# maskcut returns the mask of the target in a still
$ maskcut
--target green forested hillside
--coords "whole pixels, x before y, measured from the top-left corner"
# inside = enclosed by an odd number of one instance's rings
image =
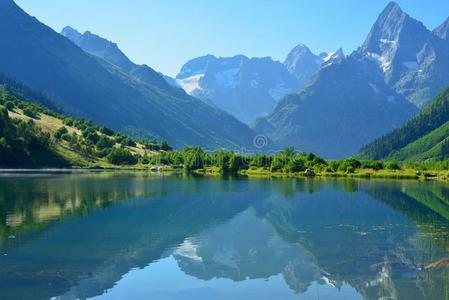
[[[4,106],[0,105],[0,167],[58,167],[69,166],[68,162],[61,156],[50,148],[50,134],[44,132],[37,127],[34,123],[18,119],[9,118],[8,111]]]
[[[413,118],[402,127],[397,129],[362,148],[360,154],[362,158],[377,159],[383,159],[388,158],[402,160],[426,160],[430,159],[437,160],[446,158],[449,153],[449,88],[444,90],[439,94]]]

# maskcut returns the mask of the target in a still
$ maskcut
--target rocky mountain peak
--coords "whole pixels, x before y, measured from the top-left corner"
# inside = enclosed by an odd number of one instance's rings
[[[418,31],[422,31],[422,27],[426,28],[419,22],[411,18],[404,12],[402,10],[397,3],[391,1],[385,8],[379,16],[368,35],[362,47],[362,52],[371,52],[378,53],[383,51],[387,48],[397,45],[399,41],[401,32],[407,29],[406,27],[417,27],[415,28],[409,28],[409,32]]]
[[[66,37],[73,41],[74,40],[79,38],[83,35],[75,29],[69,26],[67,26],[62,29],[61,34]]]
[[[69,26],[67,26],[62,30],[61,35],[62,35],[69,39],[85,51],[100,57],[110,63],[120,67],[129,72],[134,66],[134,65],[118,47],[117,44],[110,41],[104,38],[89,31],[87,31],[83,34],[80,33],[75,29]]]
[[[412,18],[404,12],[402,10],[396,2],[390,2],[379,16],[368,35],[363,45],[356,51],[356,55],[360,55],[369,61],[377,64],[386,82],[393,84],[399,80],[405,73],[418,70],[419,63],[417,55],[424,47],[428,43],[431,32],[420,22]]]
[[[310,61],[315,61],[318,57],[310,51],[310,50],[307,46],[303,44],[299,44],[291,50],[287,56],[285,61],[284,64],[289,71],[289,73],[290,71],[293,75],[301,65]]]
[[[442,24],[433,30],[433,34],[443,39],[444,40],[449,40],[449,18],[447,18]]]
[[[309,48],[303,44],[299,44],[289,52],[285,61],[284,64],[287,70],[299,80],[299,87],[305,86],[312,76],[318,72],[321,67],[323,63],[323,59],[311,52]]]

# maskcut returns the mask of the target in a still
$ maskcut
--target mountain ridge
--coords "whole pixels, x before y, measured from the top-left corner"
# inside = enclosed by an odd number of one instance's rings
[[[352,59],[348,59],[340,64],[330,66],[319,73],[309,86],[300,93],[286,96],[281,100],[272,113],[265,118],[259,119],[254,128],[259,133],[266,134],[278,144],[294,146],[301,151],[316,153],[327,158],[338,158],[350,156],[356,153],[363,144],[362,140],[370,143],[374,136],[386,133],[405,122],[416,112],[416,108],[399,95],[396,94],[381,81],[373,82],[368,78],[352,63]]]
[[[250,57],[240,54],[229,57],[219,57],[209,54],[191,59],[182,66],[176,77],[177,83],[189,94],[213,104],[234,115],[239,119],[247,123],[251,123],[256,119],[268,114],[282,97],[290,93],[296,93],[306,86],[314,75],[322,68],[335,63],[340,63],[345,57],[341,48],[336,51],[329,53],[324,52],[319,55],[314,55],[306,45],[299,44],[288,54],[284,63],[274,60],[270,56],[262,57]]]
[[[74,116],[81,116],[112,127],[125,133],[140,137],[154,137],[166,140],[172,145],[179,148],[194,144],[208,148],[230,148],[251,147],[254,135],[253,131],[230,115],[187,95],[178,89],[171,88],[160,75],[156,73],[166,87],[151,84],[126,73],[98,57],[85,52],[68,39],[62,36],[26,13],[12,1],[2,2],[3,7],[0,11],[0,31],[4,37],[0,42],[3,54],[0,58],[0,68],[5,75],[18,80],[36,90],[40,91],[63,107],[65,111]]]
[[[432,97],[449,84],[449,45],[429,30],[420,22],[412,18],[403,11],[397,3],[391,2],[383,10],[369,32],[363,44],[337,65],[321,69],[304,90],[295,96],[289,96],[287,101],[279,101],[273,112],[264,118],[259,118],[254,128],[261,134],[266,134],[276,142],[284,145],[289,143],[303,151],[310,151],[326,157],[337,158],[356,154],[362,146],[376,139],[401,126],[418,111],[416,107],[423,107]]]
[[[213,55],[206,55],[189,60],[184,64],[176,78],[177,82],[188,94],[213,103],[218,107],[234,115],[239,119],[247,123],[262,115],[267,114],[274,106],[276,102],[284,93],[296,91],[297,81],[284,67],[280,62],[275,61],[270,57],[250,58],[244,55],[237,55],[230,57],[217,57]]]

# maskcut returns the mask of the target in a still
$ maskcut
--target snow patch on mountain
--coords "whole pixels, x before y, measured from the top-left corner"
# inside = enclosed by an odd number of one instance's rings
[[[388,44],[395,45],[397,44],[397,41],[393,40],[381,39],[379,41],[384,44]]]
[[[200,83],[201,80],[204,76],[204,74],[196,74],[189,77],[182,79],[177,79],[176,81],[188,94],[192,94],[196,91],[201,90]]]
[[[367,52],[367,58],[374,60],[377,63],[384,73],[388,72],[391,67],[391,62],[386,56],[382,56],[376,53],[372,52]]]
[[[198,254],[198,249],[199,247],[194,242],[189,239],[187,239],[175,250],[174,255],[181,256],[198,262],[202,262],[204,260]]]
[[[340,47],[338,50],[328,53],[325,54],[327,55],[322,56],[323,61],[321,67],[323,68],[331,65],[337,63],[341,63],[345,58],[345,56],[342,49]]]

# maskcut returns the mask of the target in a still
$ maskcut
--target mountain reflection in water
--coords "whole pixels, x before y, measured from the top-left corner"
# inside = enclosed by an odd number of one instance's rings
[[[449,257],[449,188],[444,184],[433,182],[357,180],[250,180],[242,178],[197,178],[181,176],[159,176],[139,174],[90,173],[29,177],[0,178],[0,299],[47,299],[52,297],[71,299],[96,297],[110,299],[143,299],[153,296],[158,299],[247,299],[249,295],[259,299],[269,299],[273,297],[311,299],[325,298],[338,299],[444,299],[449,297],[449,273],[446,265],[425,269],[430,263]]]

